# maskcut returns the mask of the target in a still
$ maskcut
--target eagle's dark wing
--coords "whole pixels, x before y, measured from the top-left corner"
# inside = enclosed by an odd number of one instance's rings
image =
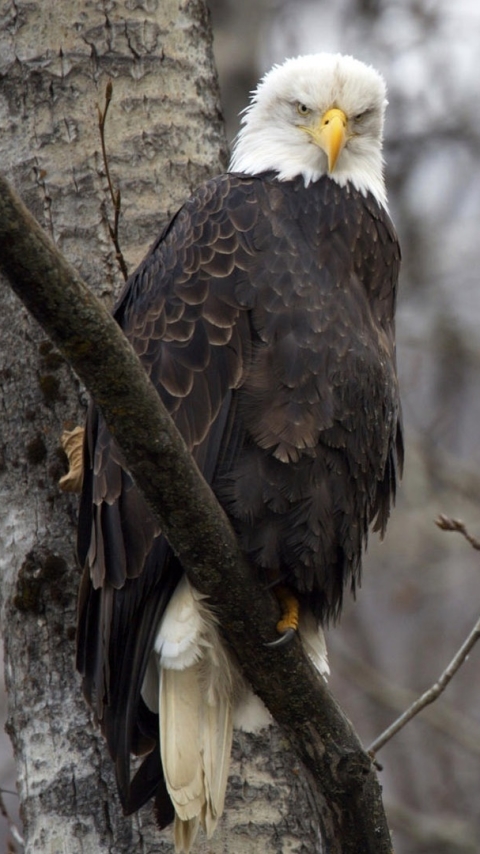
[[[324,178],[306,189],[302,179],[281,183],[266,176],[253,179],[228,174],[204,185],[180,211],[126,286],[115,316],[140,357],[199,466],[229,514],[246,552],[256,564],[286,576],[320,619],[338,614],[346,578],[356,579],[367,526],[375,519],[383,531],[395,485],[397,462],[401,450],[393,320],[399,253],[395,235],[387,215],[374,200]],[[172,819],[171,806],[163,786],[158,748],[150,754],[130,784],[129,752],[146,753],[158,742],[157,721],[141,699],[141,689],[158,623],[182,571],[143,500],[123,468],[121,455],[95,408],[90,409],[85,450],[85,479],[79,523],[79,558],[85,567],[79,606],[78,662],[88,700],[94,703],[117,768],[117,779],[125,808],[135,810],[156,791],[161,823]]]
[[[251,236],[258,214],[253,188],[254,182],[225,177],[206,185],[182,208],[127,284],[114,315],[134,347],[207,480],[211,481],[227,433],[231,444],[241,439],[233,425],[231,393],[241,382],[251,347],[244,273],[252,255]],[[146,752],[158,741],[158,724],[141,700],[140,692],[157,626],[182,571],[144,500],[124,468],[120,450],[106,428],[101,414],[91,405],[87,421],[84,461],[84,483],[79,517],[78,556],[85,569],[80,590],[77,667],[83,676],[85,695],[96,711],[116,765],[120,792],[125,808],[135,810],[141,805],[130,789],[129,752]],[[157,768],[152,774],[154,791],[158,785]],[[141,790],[141,803],[148,799],[142,781]]]
[[[306,188],[302,181],[264,183],[272,213],[260,216],[253,235],[257,251],[250,271],[256,299],[249,313],[254,343],[251,364],[237,395],[246,440],[233,460],[217,472],[213,487],[235,527],[243,549],[257,565],[284,579],[321,622],[339,615],[345,583],[350,579],[353,589],[360,572],[362,550],[370,523],[383,533],[403,456],[394,341],[394,313],[400,254],[395,232],[386,211],[371,197],[325,178]],[[264,269],[264,256],[268,257],[272,270]]]

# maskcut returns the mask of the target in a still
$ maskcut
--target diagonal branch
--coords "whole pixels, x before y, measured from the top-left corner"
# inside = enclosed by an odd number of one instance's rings
[[[229,522],[199,472],[135,354],[110,315],[71,268],[7,184],[0,177],[0,266],[18,296],[67,358],[96,401],[125,456],[134,479],[161,522],[162,527],[195,586],[212,598],[227,640],[234,649],[248,679],[284,731],[308,771],[329,854],[391,854],[392,846],[381,800],[381,791],[370,758],[365,754],[352,727],[303,652],[299,640],[273,651],[264,645],[276,636],[274,626],[279,616],[272,596],[260,587],[256,575],[241,554]]]

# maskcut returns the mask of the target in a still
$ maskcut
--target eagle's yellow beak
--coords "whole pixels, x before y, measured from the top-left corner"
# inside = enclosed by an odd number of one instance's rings
[[[314,137],[317,143],[327,155],[328,159],[328,171],[331,172],[334,170],[337,160],[349,137],[347,130],[347,117],[343,111],[337,108],[333,108],[326,111],[321,117],[315,130]]]

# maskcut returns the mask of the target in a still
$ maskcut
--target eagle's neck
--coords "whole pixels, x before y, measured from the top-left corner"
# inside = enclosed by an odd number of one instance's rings
[[[328,174],[326,156],[314,145],[292,145],[289,139],[288,144],[279,137],[272,143],[271,136],[267,141],[260,131],[253,132],[247,125],[241,130],[234,147],[230,164],[229,171],[254,176],[267,172],[274,172],[280,181],[289,181],[301,176],[306,186],[317,181],[322,177]],[[329,175],[338,185],[343,187],[349,183],[364,195],[372,194],[379,204],[387,210],[387,199],[383,171],[382,150],[369,146],[366,140],[364,145],[357,145],[355,151],[350,151],[346,146],[340,157],[334,172]]]

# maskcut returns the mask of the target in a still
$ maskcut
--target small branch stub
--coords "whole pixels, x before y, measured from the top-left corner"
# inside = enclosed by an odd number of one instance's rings
[[[128,269],[119,242],[119,223],[121,207],[121,194],[120,189],[114,190],[109,167],[108,158],[106,147],[106,137],[105,132],[108,109],[112,99],[113,93],[113,85],[110,79],[106,85],[105,96],[105,103],[103,111],[97,103],[98,119],[103,161],[110,194],[114,209],[114,224],[113,226],[108,222],[109,233],[115,248],[117,261],[125,281],[128,279]]]
[[[448,532],[456,532],[461,534],[470,544],[475,550],[480,550],[480,540],[470,534],[464,522],[460,520],[451,518],[445,515],[440,514],[435,521],[435,524],[442,530]]]

